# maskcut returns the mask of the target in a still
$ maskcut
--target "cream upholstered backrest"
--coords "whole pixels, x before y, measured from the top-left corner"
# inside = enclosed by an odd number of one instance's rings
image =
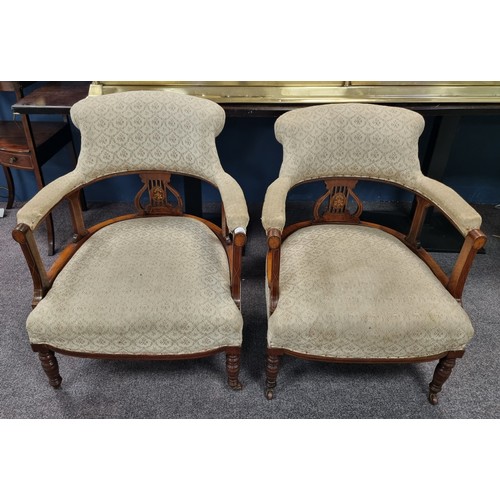
[[[110,174],[138,170],[163,170],[196,176],[214,183],[217,176],[222,170],[215,144],[215,138],[222,130],[225,120],[224,110],[217,104],[208,100],[168,91],[132,91],[101,96],[91,96],[75,104],[71,109],[71,117],[76,126],[80,129],[82,137],[81,151],[76,169],[86,182]]]
[[[80,129],[82,138],[81,150],[76,169],[49,184],[18,212],[17,218],[19,223],[25,223],[33,230],[54,206],[70,193],[90,182],[109,175],[144,170],[159,170],[195,176],[210,182],[218,188],[224,205],[227,224],[230,231],[246,227],[249,217],[243,193],[239,185],[221,166],[216,148],[215,139],[224,126],[225,112],[219,105],[209,100],[168,91],[132,91],[101,96],[89,97],[77,103],[71,108],[71,117],[76,126]]]
[[[477,212],[453,190],[445,185],[422,174],[418,157],[418,140],[424,128],[424,120],[418,113],[402,108],[370,104],[348,103],[313,106],[284,113],[275,123],[275,133],[278,140],[283,146],[283,161],[278,179],[268,188],[263,208],[262,221],[265,229],[274,228],[281,229],[285,226],[286,214],[285,208],[287,193],[294,185],[304,181],[332,177],[349,177],[366,178],[396,183],[425,197],[445,213],[464,236],[472,229],[480,228],[481,218]]]
[[[406,185],[410,185],[422,176],[418,156],[418,139],[424,128],[424,120],[419,114],[405,109],[378,105],[350,103],[313,106],[288,112],[280,117],[275,124],[275,135],[283,146],[284,156],[280,175],[290,178],[292,184],[317,178],[342,176],[366,177],[392,181]]]

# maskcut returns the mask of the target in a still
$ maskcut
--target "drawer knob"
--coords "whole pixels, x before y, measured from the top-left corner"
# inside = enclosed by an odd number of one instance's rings
[[[16,162],[17,162],[17,157],[13,157],[15,156],[9,158],[9,163],[12,164]]]

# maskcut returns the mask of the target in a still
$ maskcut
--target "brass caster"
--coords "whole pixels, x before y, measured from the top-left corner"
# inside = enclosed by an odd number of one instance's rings
[[[237,383],[232,383],[230,382],[229,384],[231,388],[231,389],[236,390],[242,390],[243,386],[239,380],[235,382]]]
[[[272,400],[274,397],[274,389],[266,389],[266,393],[265,395],[267,399],[268,400]]]
[[[437,394],[433,393],[429,393],[428,399],[431,404],[433,405],[437,405],[438,403],[438,398]]]

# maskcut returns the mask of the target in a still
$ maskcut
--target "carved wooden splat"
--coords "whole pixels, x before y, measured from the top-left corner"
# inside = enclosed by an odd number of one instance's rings
[[[183,212],[183,202],[179,193],[170,184],[171,173],[159,172],[157,173],[149,173],[139,174],[144,185],[137,194],[134,201],[137,210],[142,214],[153,215],[181,215]],[[148,192],[149,198],[149,203],[144,206],[142,199],[145,192]],[[173,204],[168,200],[173,199]]]
[[[358,223],[361,214],[363,210],[362,202],[355,194],[353,190],[357,184],[357,180],[351,180],[338,179],[334,180],[325,180],[327,192],[317,200],[314,206],[313,212],[315,221],[320,222],[351,222]],[[356,205],[356,209],[353,213],[348,208],[350,200],[354,201]]]

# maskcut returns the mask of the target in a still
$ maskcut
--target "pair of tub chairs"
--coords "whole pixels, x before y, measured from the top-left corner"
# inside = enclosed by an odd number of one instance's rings
[[[76,169],[46,186],[20,210],[13,237],[21,246],[34,282],[33,310],[26,321],[29,339],[53,388],[61,385],[56,353],[92,358],[179,359],[202,357],[224,351],[229,387],[241,390],[239,377],[243,322],[240,307],[242,255],[249,218],[242,188],[222,169],[214,142],[226,121],[223,109],[212,101],[165,91],[136,91],[83,99],[70,110],[73,121],[81,132],[81,151]],[[421,174],[417,153],[424,122],[420,114],[401,108],[356,103],[320,105],[287,112],[276,121],[275,134],[285,153],[279,176],[267,189],[261,220],[267,234],[266,288],[268,321],[266,398],[273,398],[280,356],[286,354],[302,358],[339,362],[394,363],[439,360],[429,388],[429,401],[436,405],[438,393],[473,334],[472,324],[461,306],[462,291],[475,254],[486,243],[479,214],[451,189]],[[138,173],[143,184],[135,199],[136,212],[87,227],[81,212],[80,189],[104,178]],[[362,220],[362,203],[354,191],[359,179],[400,186],[412,192],[416,199],[410,231],[406,234]],[[419,244],[419,237],[428,208],[437,207],[464,236],[464,244],[449,277]],[[172,173],[199,178],[217,187],[221,196],[221,225],[183,213],[183,200],[171,183]],[[48,270],[44,267],[33,232],[62,200],[67,200],[75,237]],[[314,206],[312,217],[286,227],[286,198],[295,185],[324,179],[325,191]]]

